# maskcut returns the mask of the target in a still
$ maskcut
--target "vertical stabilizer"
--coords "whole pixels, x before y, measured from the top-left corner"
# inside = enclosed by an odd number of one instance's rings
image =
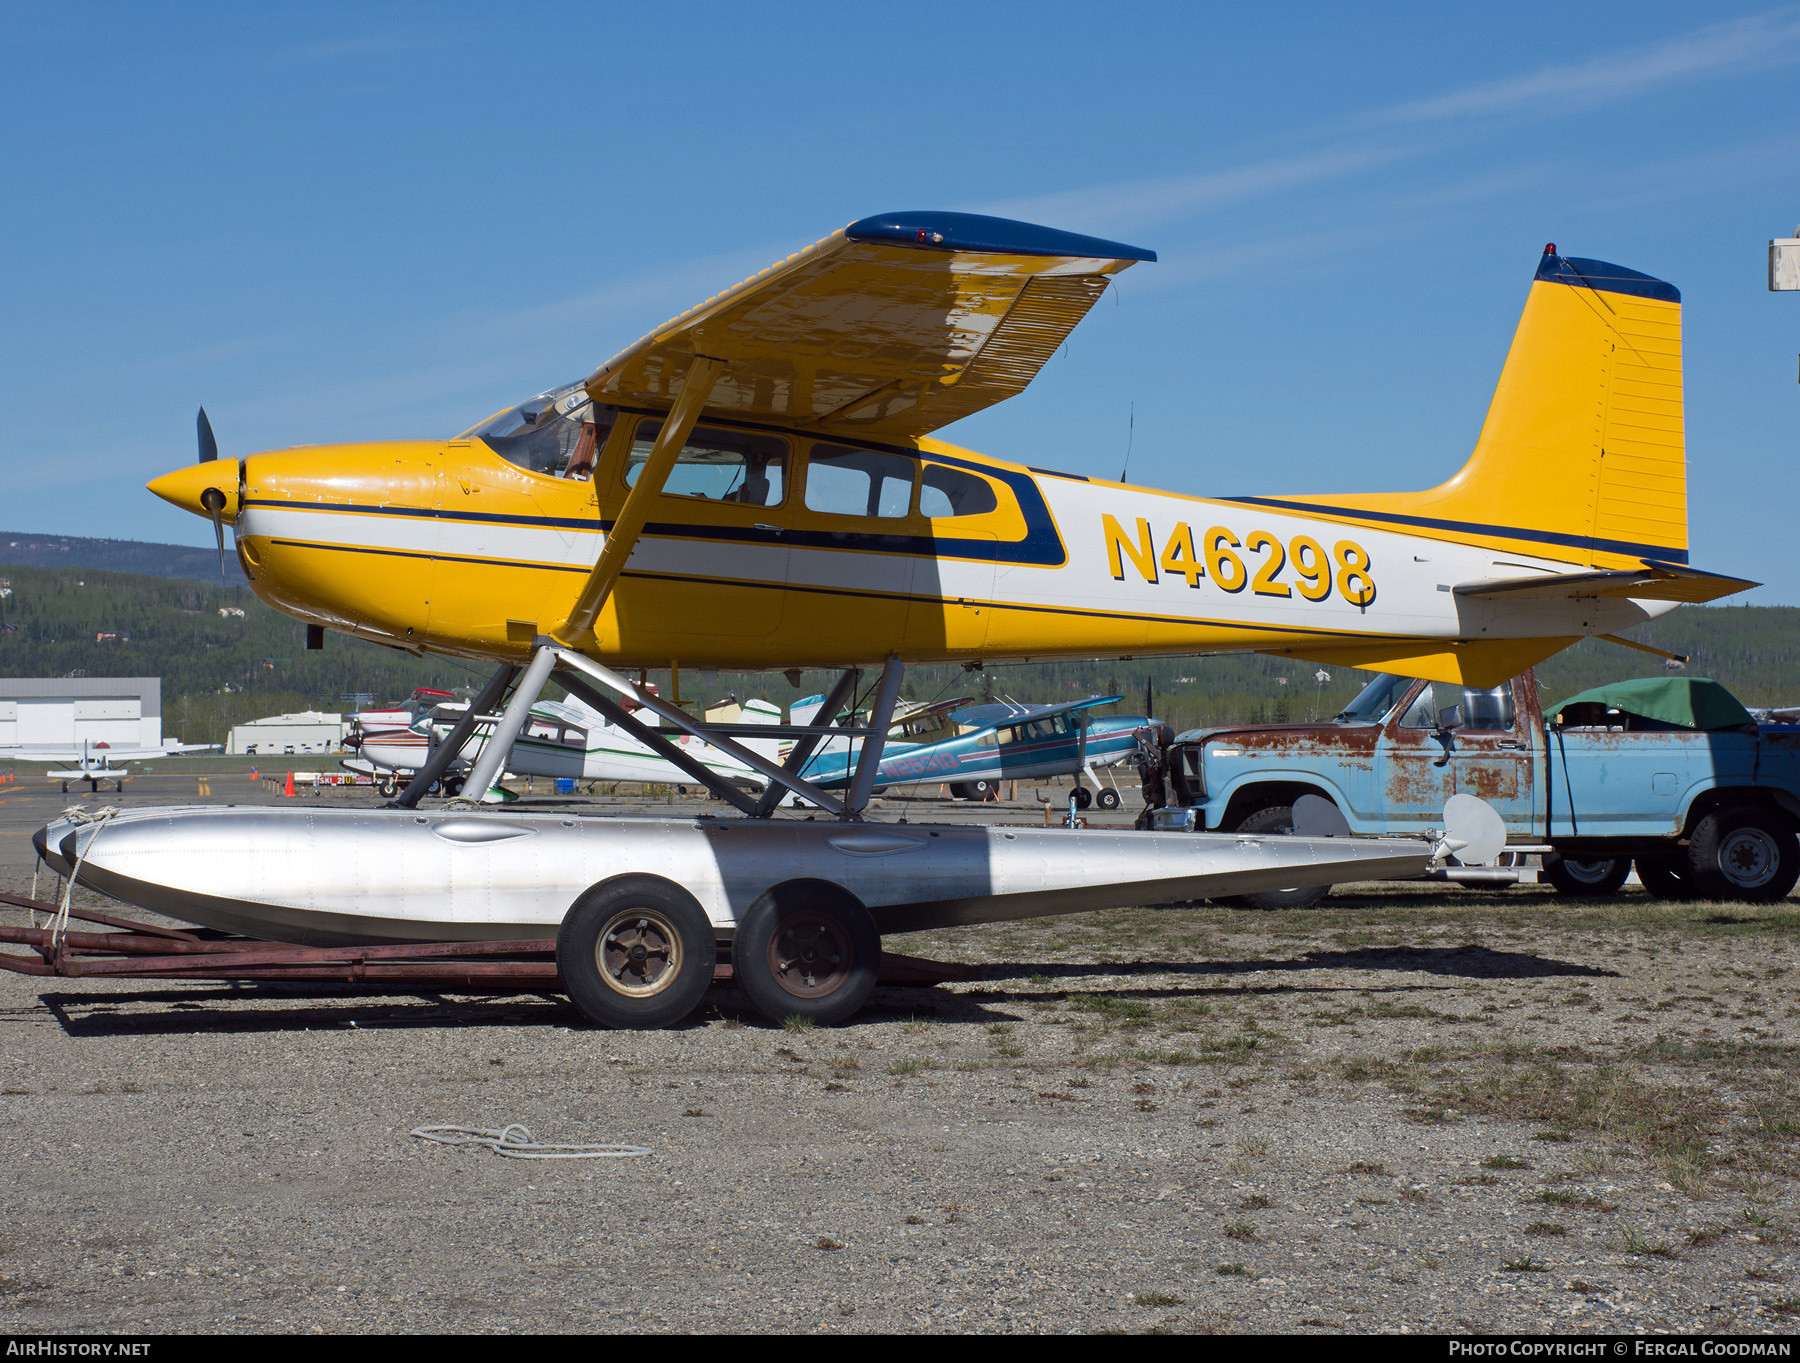
[[[1428,492],[1298,498],[1382,523],[1445,531],[1452,537],[1609,568],[1644,559],[1686,564],[1688,555],[1679,291],[1664,281],[1606,262],[1557,255],[1552,244],[1542,258],[1474,453],[1454,478]]]

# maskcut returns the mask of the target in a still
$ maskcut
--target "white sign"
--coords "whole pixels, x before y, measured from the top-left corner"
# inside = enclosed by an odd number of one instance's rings
[[[1800,235],[1794,238],[1769,240],[1768,287],[1770,291],[1800,291]]]

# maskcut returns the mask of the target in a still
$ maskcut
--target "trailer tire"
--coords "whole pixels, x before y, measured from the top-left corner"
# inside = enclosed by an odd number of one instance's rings
[[[1121,798],[1117,790],[1110,788],[1103,788],[1096,797],[1097,806],[1104,810],[1115,810],[1120,807]]]
[[[1632,867],[1629,858],[1581,858],[1558,854],[1544,858],[1544,877],[1561,893],[1575,897],[1605,897],[1614,894],[1623,884]]]
[[[796,1016],[821,1025],[831,1025],[850,1017],[865,1004],[878,979],[881,955],[881,937],[869,910],[842,888],[823,881],[798,881],[774,887],[757,899],[739,921],[733,943],[734,978],[758,1013],[776,1025]]]
[[[652,875],[626,875],[598,884],[582,894],[566,913],[557,937],[556,958],[562,987],[584,1015],[603,1026],[626,1030],[647,1030],[673,1026],[696,1009],[712,980],[717,954],[714,928],[697,900],[681,886]]]
[[[1769,903],[1786,897],[1800,878],[1800,850],[1791,821],[1771,811],[1752,807],[1739,807],[1710,813],[1696,825],[1690,839],[1685,877],[1698,897]]]
[[[1646,892],[1654,898],[1669,901],[1684,901],[1694,896],[1681,863],[1671,856],[1639,856],[1634,863],[1639,880]]]
[[[1219,899],[1215,903],[1264,911],[1312,908],[1330,893],[1331,885],[1324,885],[1265,891]],[[1268,805],[1254,811],[1240,821],[1234,831],[1249,834],[1292,834],[1294,830],[1292,806],[1288,805]]]

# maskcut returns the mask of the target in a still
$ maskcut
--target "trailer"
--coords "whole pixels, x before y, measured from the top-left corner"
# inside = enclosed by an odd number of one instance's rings
[[[10,959],[67,973],[128,973],[129,961],[96,971],[78,953],[94,950],[184,978],[276,978],[221,974],[222,969],[324,972],[279,978],[341,978],[352,967],[365,979],[529,979],[566,993],[590,1019],[610,1027],[649,1028],[676,1024],[697,1006],[722,963],[764,1017],[837,1023],[860,1009],[882,973],[883,937],[932,928],[1134,905],[1173,904],[1307,884],[1423,876],[1452,853],[1457,840],[1444,836],[1373,839],[789,819],[649,818],[509,811],[196,806],[70,814],[33,835],[40,859],[56,873],[119,901],[202,928],[180,947],[160,949],[175,937],[120,918],[101,942],[78,942],[66,924],[9,932],[37,955]]]

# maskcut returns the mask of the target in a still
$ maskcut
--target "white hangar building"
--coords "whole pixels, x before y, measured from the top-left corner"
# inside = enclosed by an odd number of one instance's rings
[[[235,726],[230,730],[226,750],[230,754],[278,755],[334,752],[340,750],[347,727],[345,716],[320,712],[302,712],[263,718]]]
[[[0,747],[72,747],[88,742],[119,748],[154,746],[162,743],[161,678],[79,678],[0,678]]]

